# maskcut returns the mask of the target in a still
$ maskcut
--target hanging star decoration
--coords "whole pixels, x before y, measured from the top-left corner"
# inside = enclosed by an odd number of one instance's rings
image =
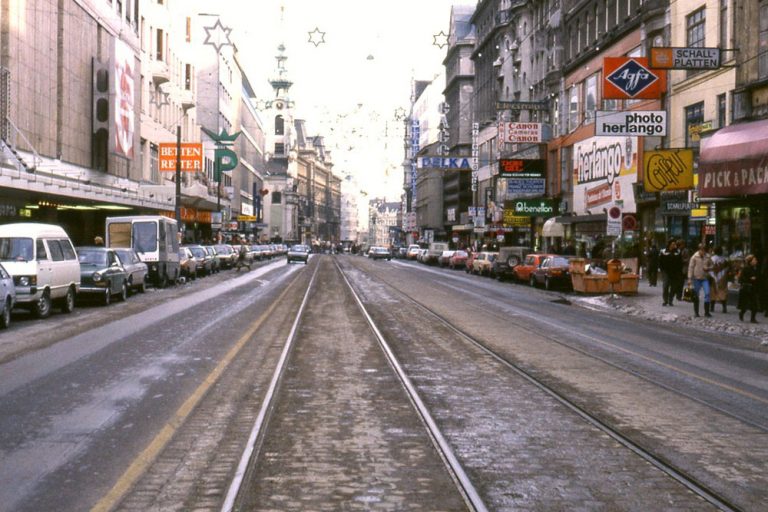
[[[231,28],[223,26],[219,18],[217,19],[215,24],[211,27],[204,27],[206,34],[206,38],[203,44],[215,46],[214,47],[218,54],[223,46],[232,46],[233,44],[230,39]]]
[[[318,27],[315,27],[314,31],[308,32],[309,38],[308,42],[309,42],[315,45],[317,48],[320,44],[325,43],[325,32],[320,31]]]
[[[170,94],[158,88],[155,94],[150,94],[150,103],[155,105],[159,109],[166,105],[170,105],[169,98]]]
[[[433,35],[433,45],[437,46],[438,48],[442,49],[443,47],[448,45],[448,35],[441,30],[440,33]]]
[[[405,109],[401,107],[398,107],[395,111],[394,116],[395,120],[401,120],[405,119],[406,113]]]

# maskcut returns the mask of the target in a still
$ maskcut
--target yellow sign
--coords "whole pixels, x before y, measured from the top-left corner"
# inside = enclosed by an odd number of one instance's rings
[[[503,214],[503,220],[502,222],[504,227],[530,227],[531,223],[531,216],[520,216],[514,215],[515,211],[512,209],[504,209]]]
[[[644,188],[646,192],[668,191],[675,190],[687,190],[693,188],[693,151],[689,149],[667,149],[669,150],[646,151],[643,157],[644,179]]]
[[[700,134],[713,129],[713,125],[712,121],[707,121],[702,123],[688,126],[688,133],[690,141],[695,142],[699,142],[701,137]]]
[[[242,222],[254,222],[258,221],[256,216],[240,215],[239,215],[237,217],[237,221]]]

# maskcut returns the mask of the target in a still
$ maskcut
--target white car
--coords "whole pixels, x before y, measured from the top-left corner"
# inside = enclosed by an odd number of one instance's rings
[[[6,328],[10,325],[11,317],[11,313],[16,301],[16,294],[13,279],[3,266],[0,264],[0,328]]]
[[[292,246],[287,253],[287,263],[291,264],[290,263],[294,261],[302,261],[307,265],[309,257],[310,250],[309,246],[305,245],[298,244]]]

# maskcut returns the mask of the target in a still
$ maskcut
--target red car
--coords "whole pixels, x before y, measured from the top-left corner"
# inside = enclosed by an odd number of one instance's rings
[[[549,256],[542,261],[539,267],[532,272],[530,279],[533,286],[542,284],[547,291],[557,287],[565,289],[570,289],[572,285],[569,268],[570,264],[570,259],[563,256]]]
[[[466,251],[462,250],[456,250],[449,260],[448,264],[449,268],[453,269],[462,268],[466,268],[466,263],[469,255]]]
[[[531,275],[534,270],[539,267],[539,266],[546,257],[553,256],[552,254],[540,253],[533,253],[527,255],[524,260],[513,268],[513,276],[515,280],[525,283],[528,282],[531,286],[535,286],[535,281],[532,280]]]

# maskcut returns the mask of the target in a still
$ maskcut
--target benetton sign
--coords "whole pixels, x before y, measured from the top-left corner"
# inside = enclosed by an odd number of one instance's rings
[[[180,170],[183,172],[195,172],[203,170],[203,147],[202,143],[181,143],[181,149]],[[159,143],[159,170],[162,172],[172,172],[176,171],[177,159],[177,143]]]
[[[625,111],[621,112],[609,111],[597,111],[595,129],[595,135],[600,136],[632,135],[635,136],[665,136],[667,124],[667,111]]]
[[[499,159],[499,176],[503,178],[544,178],[546,171],[546,160],[538,159]]]
[[[721,50],[717,48],[675,47],[655,47],[650,49],[650,67],[658,69],[701,70],[711,70],[720,68],[721,64]]]
[[[524,216],[528,217],[535,216],[553,216],[556,212],[556,207],[553,199],[517,199],[510,202],[515,216]],[[505,210],[507,206],[505,203]]]

